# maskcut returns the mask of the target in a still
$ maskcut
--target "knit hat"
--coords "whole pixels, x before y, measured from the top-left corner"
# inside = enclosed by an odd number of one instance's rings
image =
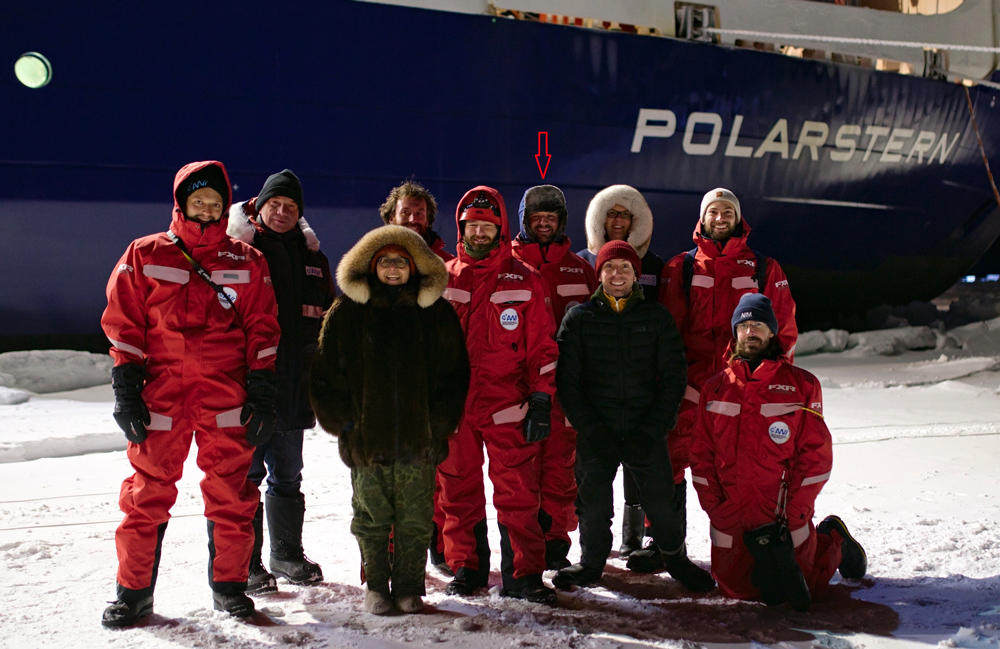
[[[461,214],[459,221],[477,220],[492,223],[502,229],[501,211],[499,206],[487,191],[479,191],[477,195],[473,197],[471,201],[459,207]]]
[[[724,201],[733,205],[736,215],[736,223],[741,222],[741,209],[739,200],[734,193],[727,189],[720,187],[707,192],[704,196],[701,202],[700,221],[704,223],[705,214],[710,204],[716,201]]]
[[[778,323],[772,307],[771,300],[765,295],[758,293],[747,293],[742,296],[733,314],[731,322],[733,335],[735,339],[737,325],[746,321],[755,321],[765,323],[774,335],[778,334]]]
[[[177,186],[175,197],[182,212],[186,215],[186,205],[188,197],[197,190],[207,187],[213,189],[221,196],[224,203],[224,212],[230,207],[227,203],[230,197],[229,183],[225,173],[221,167],[216,164],[209,164],[186,177],[182,183]]]
[[[565,230],[568,215],[565,196],[559,188],[552,185],[540,185],[528,189],[523,196],[519,210],[521,223],[521,237],[529,242],[534,240],[529,231],[529,224],[530,216],[536,212],[552,212],[558,216],[558,225],[553,235],[553,241],[558,241]]]
[[[289,168],[268,177],[257,197],[256,206],[258,211],[271,197],[286,197],[292,199],[297,205],[300,218],[304,213],[303,190],[298,178]]]
[[[629,261],[634,269],[637,280],[641,273],[641,264],[638,255],[633,247],[626,241],[617,240],[605,243],[600,250],[597,256],[595,267],[599,276],[603,266],[607,261],[617,259],[623,259]]]
[[[415,263],[414,259],[408,250],[404,246],[397,244],[387,244],[376,251],[371,260],[369,269],[372,274],[376,273],[377,264],[380,258],[391,254],[395,254],[408,260],[409,264],[409,272],[411,276],[415,273]]]

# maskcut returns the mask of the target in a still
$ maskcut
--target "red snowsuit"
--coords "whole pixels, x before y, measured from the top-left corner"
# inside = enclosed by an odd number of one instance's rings
[[[712,571],[724,596],[742,599],[756,599],[760,591],[750,583],[754,562],[743,541],[743,532],[774,522],[783,480],[788,482],[786,513],[797,560],[814,599],[822,595],[841,560],[841,539],[837,533],[817,535],[812,522],[815,499],[830,476],[832,465],[832,438],[822,416],[823,409],[820,383],[813,375],[783,360],[764,360],[752,374],[748,362],[738,359],[702,385],[691,448],[692,481],[711,523]]]
[[[546,541],[559,540],[569,543],[569,532],[577,528],[577,519],[575,511],[576,487],[574,472],[576,445],[576,433],[565,416],[557,397],[552,406],[551,435],[541,443],[540,466],[541,510],[551,517],[551,523],[545,531]],[[572,252],[570,238],[563,236],[561,243],[551,243],[545,248],[536,243],[526,243],[516,236],[512,243],[512,251],[515,258],[538,270],[547,286],[557,329],[566,313],[570,308],[588,300],[596,290],[598,282],[593,267],[586,261]]]
[[[674,472],[675,484],[680,482],[689,463],[690,438],[699,392],[704,382],[725,368],[726,349],[732,337],[731,318],[742,294],[759,292],[754,276],[757,262],[756,253],[746,244],[751,228],[743,217],[734,234],[722,246],[701,234],[701,220],[695,226],[693,239],[697,246],[692,272],[689,296],[684,292],[683,269],[686,252],[678,254],[668,261],[661,276],[660,302],[669,308],[682,335],[688,364],[688,387],[679,413],[677,427],[668,435],[668,447]],[[777,337],[787,358],[791,361],[797,337],[795,307],[785,274],[776,260],[767,257],[764,294],[770,298],[780,329]]]
[[[440,492],[438,522],[444,538],[445,558],[453,571],[461,567],[488,570],[488,566],[480,566],[474,526],[485,523],[485,498],[483,482],[483,443],[490,457],[489,474],[494,487],[494,504],[504,541],[502,551],[505,580],[540,574],[545,570],[545,543],[538,519],[539,501],[538,458],[541,446],[525,442],[522,422],[527,412],[526,399],[531,392],[544,392],[553,396],[558,349],[554,339],[555,325],[545,286],[538,273],[512,256],[507,216],[502,197],[495,189],[476,186],[460,200],[456,213],[459,237],[458,256],[447,264],[450,281],[444,293],[456,310],[466,336],[471,368],[471,384],[461,425],[449,443],[449,456],[439,467]],[[479,262],[468,255],[462,244],[462,207],[481,192],[487,192],[500,207],[500,245]]]
[[[433,242],[430,245],[431,250],[445,262],[447,262],[455,258],[455,256],[445,250],[445,244],[443,239],[433,233],[435,238]]]
[[[232,298],[236,306],[223,304],[218,294],[197,273],[165,232],[132,241],[106,286],[108,303],[101,324],[112,344],[111,353],[117,365],[131,363],[146,367],[146,380],[142,395],[151,415],[147,439],[141,444],[128,443],[127,455],[136,473],[122,482],[120,506],[125,516],[116,533],[119,585],[129,589],[153,588],[163,531],[178,493],[176,487],[194,435],[198,445],[198,466],[206,473],[201,483],[210,536],[210,578],[214,589],[243,591],[254,537],[251,525],[259,497],[255,486],[246,479],[254,448],[248,445],[239,418],[245,399],[245,375],[249,370],[273,369],[279,337],[275,299],[266,262],[257,250],[226,235],[227,211],[218,222],[203,224],[186,218],[176,199],[170,230],[181,239],[190,254]],[[174,190],[195,171],[217,162],[188,164],[176,174]],[[227,210],[232,195],[223,196]]]

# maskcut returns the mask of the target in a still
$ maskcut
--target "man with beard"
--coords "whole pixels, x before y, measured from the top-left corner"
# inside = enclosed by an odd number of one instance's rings
[[[407,227],[421,236],[431,249],[436,254],[446,263],[455,257],[445,250],[444,240],[432,229],[437,208],[436,200],[426,188],[414,181],[406,181],[392,189],[380,209],[380,215],[385,223]]]
[[[865,552],[840,518],[831,515],[813,527],[814,502],[832,472],[832,439],[824,420],[820,383],[811,373],[793,366],[785,354],[779,336],[779,324],[768,297],[754,293],[743,295],[731,317],[731,352],[725,370],[703,383],[690,452],[693,483],[711,524],[712,570],[724,597],[760,600],[771,606],[787,602],[801,612],[825,592],[830,578],[837,569],[845,579],[862,579],[868,566]]]
[[[683,345],[671,315],[662,305],[646,298],[636,279],[642,272],[637,252],[626,241],[612,241],[604,245],[597,256],[600,285],[590,300],[570,310],[560,326],[558,337],[560,356],[557,378],[560,400],[578,434],[575,472],[578,488],[576,508],[580,526],[581,562],[560,570],[552,582],[559,588],[588,585],[600,579],[612,547],[613,484],[619,465],[632,474],[638,486],[638,501],[649,514],[652,538],[663,550],[665,567],[688,590],[705,593],[715,587],[711,576],[688,559],[684,550],[684,530],[672,506],[674,486],[670,474],[663,469],[670,465],[665,437],[674,424],[685,386]]]
[[[449,456],[439,465],[440,496],[438,500],[446,560],[455,575],[445,590],[450,595],[468,595],[488,584],[490,553],[488,545],[483,477],[484,443],[490,458],[489,470],[501,539],[502,595],[540,603],[554,604],[557,594],[541,582],[545,564],[545,539],[538,519],[540,498],[538,467],[539,442],[548,437],[558,349],[554,339],[555,325],[544,284],[536,271],[512,256],[507,216],[502,195],[492,187],[478,186],[468,191],[457,204],[458,256],[446,264],[450,278],[444,294],[458,313],[468,347],[472,377],[461,425],[449,442]]]
[[[519,209],[520,232],[514,239],[512,246],[514,256],[539,271],[548,288],[557,327],[570,309],[588,299],[598,286],[592,265],[572,252],[570,239],[564,234],[568,215],[564,193],[552,184],[529,188],[523,195]],[[546,569],[558,570],[571,565],[567,557],[571,545],[569,534],[577,525],[574,503],[576,495],[574,468],[577,433],[569,426],[557,399],[553,404],[551,435],[541,443],[539,470],[541,491],[540,521],[546,538]]]
[[[785,274],[777,262],[754,251],[747,243],[750,227],[743,216],[738,198],[729,189],[717,188],[703,195],[700,216],[693,233],[695,248],[672,257],[662,272],[660,300],[672,313],[683,338],[688,365],[687,388],[676,427],[668,437],[677,497],[675,507],[683,520],[686,516],[686,492],[685,470],[689,465],[690,436],[699,392],[703,383],[724,368],[726,348],[731,338],[729,320],[738,301],[745,293],[762,293],[770,298],[782,324],[777,336],[785,355],[791,360],[796,340],[795,307]],[[663,568],[656,548],[646,548],[629,557],[628,568],[642,572],[650,572]]]

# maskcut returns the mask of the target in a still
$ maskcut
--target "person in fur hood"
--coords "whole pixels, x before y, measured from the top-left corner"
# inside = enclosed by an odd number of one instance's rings
[[[658,300],[660,287],[660,278],[664,265],[663,260],[649,250],[653,229],[653,215],[645,199],[639,191],[628,185],[612,185],[598,192],[588,206],[585,225],[589,248],[576,253],[593,264],[603,245],[608,241],[627,240],[636,251],[640,259],[642,274],[637,281],[642,286],[645,299],[654,302]],[[646,529],[644,513],[639,504],[637,487],[629,472],[624,470],[623,481],[625,502],[622,543],[619,553],[622,558],[629,558],[632,553],[642,549]]]
[[[315,352],[323,314],[331,305],[335,292],[327,258],[320,250],[320,242],[306,221],[302,187],[298,178],[289,168],[268,177],[257,197],[230,207],[227,233],[235,239],[248,243],[263,253],[267,261],[277,301],[281,339],[277,350],[276,375],[278,384],[275,433],[270,440],[256,448],[248,478],[258,489],[267,476],[267,487],[264,502],[259,502],[253,523],[255,538],[250,564],[247,593],[260,594],[277,591],[275,574],[297,584],[317,583],[323,580],[321,567],[305,556],[302,546],[302,530],[305,508],[304,497],[301,491],[304,429],[314,427],[316,419],[309,403],[306,382],[309,366]],[[262,564],[263,520],[266,512],[270,542],[269,574]]]
[[[344,256],[337,269],[337,281],[342,291],[324,321],[310,382],[311,399],[321,427],[339,439],[340,457],[351,468],[353,517],[351,528],[361,548],[363,581],[367,581],[366,609],[373,614],[386,614],[394,608],[408,614],[421,610],[427,549],[431,539],[436,468],[448,454],[448,443],[462,416],[470,380],[470,366],[462,328],[451,303],[441,298],[449,278],[444,264],[417,233],[398,225],[386,225],[369,232]],[[393,537],[392,562],[388,550],[391,530]]]

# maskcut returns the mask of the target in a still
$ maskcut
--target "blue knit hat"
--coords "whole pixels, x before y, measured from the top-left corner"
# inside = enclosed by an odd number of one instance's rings
[[[765,323],[774,335],[778,334],[778,323],[772,307],[771,300],[765,295],[758,293],[747,293],[742,296],[733,314],[731,322],[733,335],[735,339],[737,325],[746,321],[755,321]]]

